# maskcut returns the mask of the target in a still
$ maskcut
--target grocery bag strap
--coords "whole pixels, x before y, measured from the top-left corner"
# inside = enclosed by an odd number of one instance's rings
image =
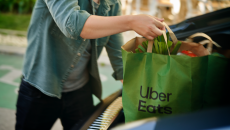
[[[221,46],[219,45],[211,39],[212,38],[207,35],[208,34],[202,33],[196,33],[192,35],[187,38],[186,41],[191,42],[193,42],[193,38],[195,37],[199,37],[200,36],[208,39],[209,40],[204,40],[200,42],[199,43],[203,45],[208,44],[207,49],[210,53],[212,52],[212,48],[213,44],[218,47],[221,48]]]
[[[163,24],[167,29],[171,38],[173,42],[174,47],[177,43],[178,41],[178,40],[175,35],[169,27],[164,21]]]
[[[152,53],[153,44],[153,40],[149,40],[151,41],[148,41],[148,45],[147,50],[148,53]]]
[[[169,56],[170,56],[170,53],[169,48],[167,42],[168,41],[165,31],[162,31],[165,41],[167,48]]]

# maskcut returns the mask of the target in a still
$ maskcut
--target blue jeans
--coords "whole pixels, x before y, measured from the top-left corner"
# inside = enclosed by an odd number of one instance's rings
[[[26,82],[22,80],[19,91],[18,99],[17,100],[16,123],[15,130],[50,130],[53,125],[59,117],[63,126],[65,130],[70,130],[73,126],[82,121],[84,117],[85,117],[94,110],[94,107],[92,97],[92,93],[89,85],[87,84],[83,87],[77,90],[70,92],[62,93],[62,98],[60,99],[54,97],[50,97],[44,94],[37,89]]]

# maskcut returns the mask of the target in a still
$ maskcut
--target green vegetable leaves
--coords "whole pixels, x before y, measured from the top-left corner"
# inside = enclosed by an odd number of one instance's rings
[[[146,52],[146,48],[145,48],[140,45],[137,47],[143,51],[141,52]]]
[[[182,43],[179,41],[178,41],[173,50],[171,53],[172,55],[176,55]]]
[[[153,45],[152,52],[155,53],[159,54],[168,55],[168,49],[171,50],[170,49],[173,43],[171,43],[173,42],[169,40],[169,33],[165,34],[167,35],[167,41],[168,39],[167,44],[166,46],[166,44],[164,38],[164,36],[163,35],[159,36],[154,39],[154,43]],[[145,41],[141,44],[143,45],[138,45],[138,48],[136,49],[135,50],[136,53],[147,52],[148,45],[148,41],[149,40]],[[172,55],[176,55],[181,45],[181,43],[179,40],[173,49],[172,52],[169,53]],[[168,47],[167,49],[167,45],[168,45]]]
[[[141,53],[138,48],[136,49],[135,50],[136,53]]]

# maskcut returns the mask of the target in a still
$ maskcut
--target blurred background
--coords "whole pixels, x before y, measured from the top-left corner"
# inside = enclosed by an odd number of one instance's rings
[[[13,130],[15,122],[15,114],[17,95],[18,88],[20,81],[22,65],[23,65],[23,58],[27,45],[27,41],[26,37],[27,33],[27,29],[30,21],[32,11],[35,4],[37,0],[0,0],[0,130]],[[230,0],[121,0],[122,4],[122,11],[123,15],[127,15],[146,14],[162,18],[164,18],[166,23],[170,25],[178,23],[188,18],[204,14],[210,12],[225,8],[230,7]],[[121,88],[122,84],[118,81],[114,80],[111,75],[113,71],[108,58],[105,49],[98,60],[100,75],[102,80],[103,88],[103,98],[104,98]],[[131,39],[139,35],[132,31],[128,31],[123,33],[124,39],[124,43]],[[55,124],[52,130],[61,130],[62,128],[59,119]],[[94,97],[95,104],[97,104],[99,101]]]

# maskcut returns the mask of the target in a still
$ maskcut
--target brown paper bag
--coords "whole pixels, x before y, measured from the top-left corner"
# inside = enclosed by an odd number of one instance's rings
[[[182,50],[187,50],[192,51],[195,55],[199,56],[203,56],[208,55],[212,52],[212,48],[213,44],[217,46],[217,47],[221,47],[216,43],[207,35],[203,33],[197,33],[195,34],[194,34],[189,37],[188,37],[186,41],[181,41],[182,43],[178,51],[179,52],[184,51]],[[139,46],[138,45],[144,46],[141,44],[148,39],[140,37],[135,37],[129,41],[124,45],[122,47],[123,50],[127,50],[126,51],[135,53],[135,49]],[[171,52],[175,46],[178,41],[178,40],[175,35],[172,31],[168,26],[167,24],[163,22],[163,23],[168,30],[168,31],[173,43],[170,50],[167,50]],[[199,43],[199,44],[193,42],[193,38],[200,36],[207,38],[208,39],[200,42]],[[152,53],[152,46],[154,43],[153,41],[149,41],[148,44],[147,52],[150,53]],[[166,40],[166,45],[167,43],[167,38],[165,32],[163,32],[164,37]],[[208,44],[207,49],[202,45]]]

